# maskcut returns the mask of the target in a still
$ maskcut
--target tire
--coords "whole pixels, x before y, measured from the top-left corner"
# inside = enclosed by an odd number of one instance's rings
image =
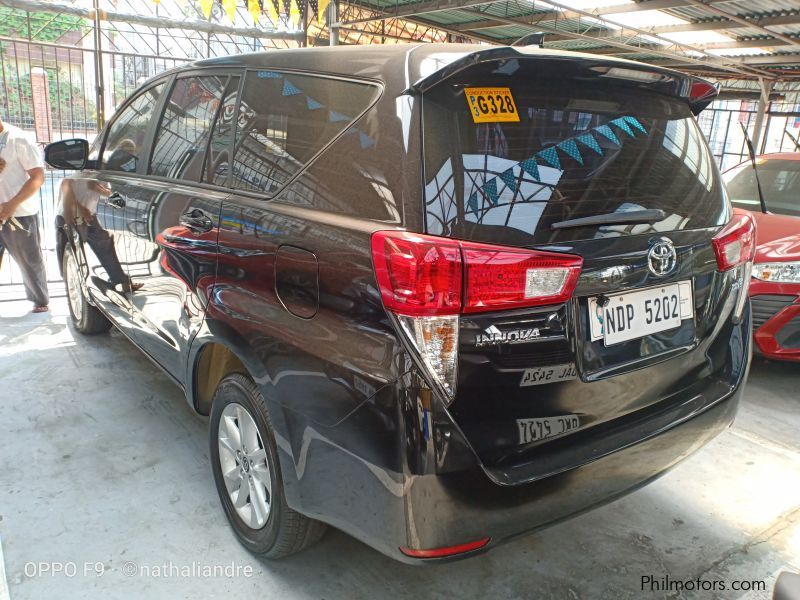
[[[215,482],[226,516],[240,542],[252,553],[265,558],[278,559],[301,551],[318,541],[327,529],[325,524],[307,517],[291,509],[286,502],[275,440],[263,397],[252,380],[242,374],[230,374],[222,380],[215,393],[212,405],[209,436],[211,463]],[[242,461],[242,452],[251,459]],[[246,491],[241,491],[241,485],[247,485]],[[223,476],[223,468],[229,476]],[[239,502],[242,492],[246,494]],[[244,439],[239,435],[244,430]],[[260,502],[266,498],[266,505]]]
[[[82,334],[89,335],[104,333],[109,330],[112,324],[96,307],[89,304],[78,262],[71,248],[66,247],[63,254],[63,274],[71,319],[75,330]]]

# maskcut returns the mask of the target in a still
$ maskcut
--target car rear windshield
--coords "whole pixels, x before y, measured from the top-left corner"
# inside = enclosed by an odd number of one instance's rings
[[[428,233],[489,242],[523,245],[537,245],[583,239],[711,227],[723,224],[729,215],[716,166],[686,102],[599,77],[588,80],[559,78],[556,70],[524,65],[525,61],[510,61],[501,66],[495,63],[476,66],[445,81],[423,95],[423,111],[426,221]],[[554,224],[585,217],[640,210],[651,210],[649,222],[553,228]],[[652,209],[664,211],[654,221]]]
[[[783,215],[800,216],[800,160],[772,159],[760,159],[757,165],[758,173],[767,208],[770,212]],[[755,176],[751,163],[746,163],[726,173],[727,188],[732,204],[739,208],[754,211],[761,211]]]

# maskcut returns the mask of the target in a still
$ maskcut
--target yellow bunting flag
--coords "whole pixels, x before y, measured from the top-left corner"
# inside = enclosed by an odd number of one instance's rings
[[[258,0],[248,0],[248,10],[254,21],[254,24],[257,25],[258,23],[261,11],[261,8]],[[269,2],[269,0],[266,1]]]
[[[290,0],[289,15],[290,21],[292,24],[296,24],[300,21],[301,15],[300,9],[299,7],[298,0]]]
[[[279,19],[279,14],[277,9],[273,0],[263,0],[269,18],[273,25],[278,25]]]
[[[325,16],[325,12],[331,0],[318,0],[317,20],[320,25],[324,24]]]
[[[231,22],[234,22],[235,17],[236,13],[236,0],[222,0],[222,6]]]
[[[200,5],[202,13],[207,20],[210,17],[212,10],[214,0],[200,0]]]

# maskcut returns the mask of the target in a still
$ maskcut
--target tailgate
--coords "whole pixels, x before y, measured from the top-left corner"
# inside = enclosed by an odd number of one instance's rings
[[[679,398],[681,391],[725,366],[706,354],[721,329],[717,322],[730,294],[730,282],[718,273],[711,239],[730,215],[716,166],[686,101],[619,78],[589,76],[576,66],[516,60],[480,63],[443,79],[423,94],[423,117],[426,221],[428,234],[482,243],[575,254],[583,257],[583,270],[571,300],[557,305],[460,317],[457,393],[449,409],[485,463],[491,463],[515,453],[561,439]],[[617,308],[620,317],[598,309],[599,305]],[[608,216],[607,222],[591,222],[597,216]],[[647,368],[670,361],[668,368]]]

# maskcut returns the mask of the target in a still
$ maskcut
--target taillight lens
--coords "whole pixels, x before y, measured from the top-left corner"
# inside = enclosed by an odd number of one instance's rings
[[[457,242],[404,232],[376,232],[372,238],[372,252],[375,271],[384,304],[387,309],[400,314],[415,316],[453,315],[459,313],[461,304],[462,274],[461,252]]]
[[[449,403],[454,397],[457,377],[459,314],[512,309],[559,303],[568,300],[574,290],[582,264],[582,258],[572,255],[502,247],[398,231],[379,231],[372,235],[372,252],[376,278],[385,308],[397,317],[402,332],[415,351],[431,381]]]
[[[756,245],[756,227],[753,218],[748,214],[737,214],[731,222],[711,240],[716,254],[719,271],[726,271],[738,265],[752,261],[755,255]]]
[[[377,281],[385,307],[394,313],[411,316],[438,316],[503,310],[559,303],[568,300],[574,290],[582,265],[581,257],[565,254],[502,247],[398,231],[380,231],[372,235],[372,249]]]
[[[575,287],[582,263],[581,257],[544,252],[495,249],[462,242],[462,249],[466,273],[466,287],[463,308],[463,313],[471,313],[560,303],[569,299]]]

